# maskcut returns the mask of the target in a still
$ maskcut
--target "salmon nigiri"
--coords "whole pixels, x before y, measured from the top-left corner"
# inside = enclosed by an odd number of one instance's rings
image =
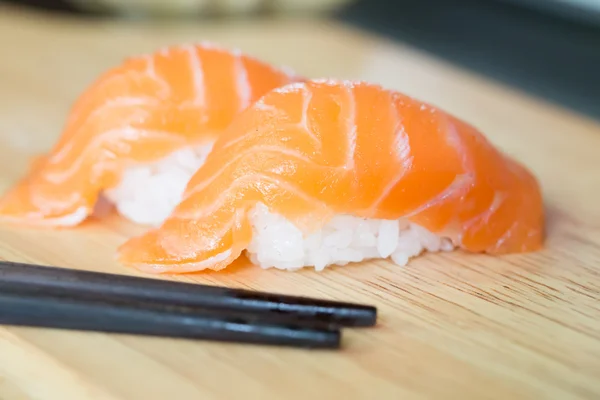
[[[74,104],[60,139],[51,152],[35,162],[27,176],[0,200],[0,221],[54,227],[76,225],[92,213],[101,194],[116,205],[119,212],[136,223],[157,224],[166,218],[180,199],[188,180],[202,163],[220,132],[226,128],[237,114],[272,89],[298,80],[294,75],[236,51],[230,51],[205,44],[166,48],[154,54],[132,58],[101,76]]]
[[[246,250],[251,261],[266,269],[272,267],[291,270],[313,265],[318,271],[329,265],[389,257],[400,266],[424,251],[447,251],[458,248],[471,252],[503,253],[533,251],[542,246],[544,217],[539,184],[528,170],[499,151],[474,127],[433,106],[373,84],[331,81],[310,81],[289,85],[272,91],[242,113],[218,140],[206,162],[190,180],[182,200],[162,226],[130,240],[121,247],[119,257],[124,264],[159,273],[180,273],[206,269],[221,270]]]

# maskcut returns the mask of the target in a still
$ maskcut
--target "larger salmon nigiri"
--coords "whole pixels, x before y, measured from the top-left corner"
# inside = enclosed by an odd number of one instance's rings
[[[525,168],[499,151],[473,127],[437,108],[372,84],[329,81],[311,81],[303,84],[293,84],[270,92],[238,117],[216,143],[206,162],[189,182],[183,200],[161,227],[129,241],[119,250],[122,263],[149,271],[175,273],[206,269],[221,270],[246,250],[253,262],[265,268],[297,269],[306,266],[323,267],[371,258],[390,258],[401,265],[423,251],[451,250],[458,247],[470,252],[504,253],[536,250],[542,245],[544,217],[540,189],[536,180]]]
[[[115,204],[120,212],[135,222],[157,224],[166,218],[180,199],[187,182],[204,160],[220,132],[228,126],[237,114],[270,90],[297,80],[294,76],[241,53],[218,48],[209,44],[168,47],[154,54],[132,58],[101,76],[74,104],[61,137],[51,152],[33,165],[28,175],[0,200],[0,220],[36,226],[74,226],[91,214],[101,193]]]

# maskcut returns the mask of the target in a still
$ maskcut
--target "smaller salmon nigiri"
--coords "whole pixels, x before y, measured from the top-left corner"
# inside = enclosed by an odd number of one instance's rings
[[[189,183],[182,201],[162,226],[127,242],[120,250],[120,260],[125,264],[149,271],[173,273],[224,268],[246,250],[252,262],[264,268],[296,269],[313,265],[318,271],[329,265],[389,257],[400,266],[423,251],[447,251],[458,248],[468,251],[496,254],[537,250],[542,245],[544,220],[541,193],[536,179],[522,166],[497,150],[475,128],[435,107],[371,84],[329,81],[312,81],[273,90],[240,115],[216,143],[213,151]]]
[[[28,175],[0,200],[0,221],[35,226],[75,226],[92,213],[101,193],[116,206],[120,213],[135,222],[146,224],[160,224],[179,201],[189,179],[204,161],[219,133],[226,128],[237,114],[272,89],[299,80],[293,75],[240,53],[217,48],[209,44],[169,47],[152,55],[132,58],[101,76],[74,104],[61,137],[52,151],[34,164]]]

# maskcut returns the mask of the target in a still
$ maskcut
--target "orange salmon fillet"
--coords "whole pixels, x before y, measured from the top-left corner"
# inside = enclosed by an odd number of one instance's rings
[[[528,170],[496,149],[477,129],[438,108],[396,92],[369,83],[319,80],[292,84],[272,91],[239,115],[218,139],[210,155],[188,184],[183,200],[161,227],[129,240],[118,250],[121,263],[148,271],[162,273],[182,273],[206,269],[221,270],[236,259],[251,241],[253,233],[248,213],[260,202],[309,233],[318,228],[335,215],[346,214],[358,217],[394,220],[404,218],[452,241],[457,247],[470,252],[486,252],[492,254],[532,251],[542,247],[544,222],[542,197],[538,182]]]
[[[101,192],[116,186],[120,181],[123,171],[132,165],[154,162],[181,148],[212,143],[231,122],[235,116],[271,89],[299,80],[293,75],[238,52],[221,49],[208,44],[169,47],[150,55],[132,58],[101,76],[76,102],[72,108],[61,137],[49,154],[35,159],[28,174],[0,200],[0,221],[33,226],[59,227],[76,225],[91,214]]]

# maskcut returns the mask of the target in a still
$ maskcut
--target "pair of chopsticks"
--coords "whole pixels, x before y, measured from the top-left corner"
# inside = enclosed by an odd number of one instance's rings
[[[23,326],[184,338],[218,341],[314,348],[340,348],[341,328],[374,326],[376,322],[377,310],[372,306],[246,290],[135,277],[8,262],[0,262],[0,324]]]

